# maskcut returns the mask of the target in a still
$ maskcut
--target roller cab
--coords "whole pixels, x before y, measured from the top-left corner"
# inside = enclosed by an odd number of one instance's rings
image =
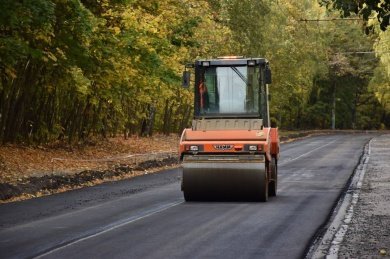
[[[184,130],[180,141],[179,154],[183,169],[182,182],[182,190],[186,201],[205,200],[242,200],[267,201],[269,196],[275,196],[277,189],[277,161],[279,157],[279,141],[277,128],[271,128],[269,123],[268,86],[271,80],[269,65],[266,59],[256,58],[228,57],[224,58],[197,61],[189,67],[195,69],[194,101],[194,116],[192,127]],[[187,87],[191,78],[188,70],[183,75],[183,82]]]

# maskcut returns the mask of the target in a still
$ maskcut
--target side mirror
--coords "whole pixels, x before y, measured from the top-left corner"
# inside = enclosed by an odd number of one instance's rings
[[[190,71],[185,71],[183,72],[182,81],[182,87],[185,88],[189,88],[190,84]]]
[[[272,82],[271,69],[267,66],[265,70],[265,83],[267,84],[271,84]]]

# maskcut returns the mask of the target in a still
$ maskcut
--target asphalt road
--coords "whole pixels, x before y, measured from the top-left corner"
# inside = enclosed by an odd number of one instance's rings
[[[60,194],[14,203],[0,205],[0,258],[194,258],[302,258],[313,237],[326,221],[331,210],[359,160],[364,144],[374,135],[364,134],[349,135],[345,134],[312,137],[282,145],[281,159],[279,163],[279,181],[278,196],[270,198],[267,203],[245,202],[199,202],[185,203],[180,190],[180,180],[181,170],[177,169],[117,182],[113,182]]]

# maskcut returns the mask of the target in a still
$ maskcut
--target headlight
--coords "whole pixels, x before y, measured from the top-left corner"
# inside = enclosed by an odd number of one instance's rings
[[[199,147],[195,145],[191,145],[190,148],[191,151],[198,151],[199,149]]]
[[[258,152],[263,150],[262,145],[260,144],[245,144],[244,147],[244,151],[249,152]]]
[[[257,151],[257,145],[249,145],[249,151]]]
[[[204,148],[204,146],[202,145],[185,145],[185,151],[197,153],[198,152],[203,152]]]

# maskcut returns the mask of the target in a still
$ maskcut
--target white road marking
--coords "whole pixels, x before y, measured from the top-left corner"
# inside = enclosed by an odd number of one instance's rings
[[[355,171],[352,179],[344,197],[339,201],[337,206],[329,223],[328,224],[326,232],[319,237],[310,249],[309,255],[305,258],[317,259],[318,258],[335,259],[339,258],[338,254],[342,242],[350,224],[354,212],[354,208],[358,202],[359,196],[370,155],[370,151],[371,139],[364,149],[362,157]]]
[[[97,232],[75,240],[53,249],[43,253],[32,258],[36,259],[41,258],[42,258],[49,255],[54,253],[60,250],[81,242],[108,232],[119,228],[132,223],[148,217],[178,205],[184,203],[184,201],[180,201],[178,202],[174,202],[151,210],[145,214],[144,215],[134,216],[131,217],[122,221],[118,224],[109,225],[102,230]]]
[[[330,142],[314,149],[310,150],[310,151],[291,159],[289,159],[280,163],[279,165],[283,165],[296,160],[300,158],[309,154],[310,154],[315,151],[331,144],[335,142],[337,140],[334,140]]]
[[[365,148],[365,153],[357,169],[350,186],[349,185],[348,191],[345,198],[343,202],[347,208],[346,212],[342,210],[343,204],[341,206],[340,211],[336,212],[341,215],[340,216],[344,215],[343,223],[336,221],[334,225],[339,226],[338,230],[334,236],[326,258],[339,258],[338,253],[340,249],[341,244],[347,231],[353,215],[354,213],[354,208],[358,201],[360,192],[366,171],[368,162],[370,157],[370,149],[371,139]]]

